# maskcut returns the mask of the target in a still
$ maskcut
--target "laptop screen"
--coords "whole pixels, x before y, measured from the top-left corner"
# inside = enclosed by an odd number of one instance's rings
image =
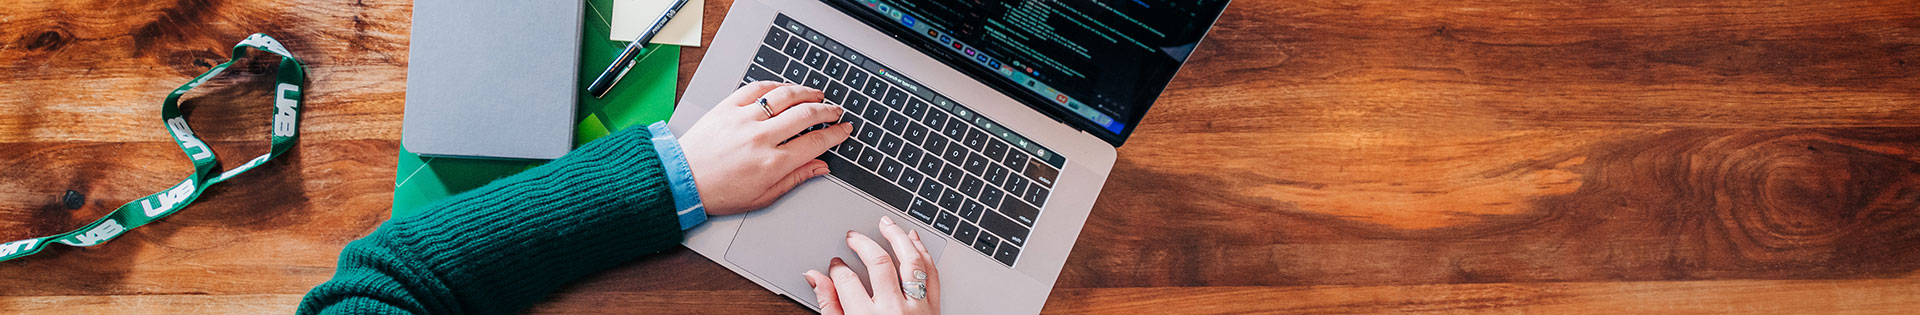
[[[1042,101],[1057,110],[1052,112],[1117,145],[1126,139],[1230,0],[1133,0],[1099,1],[990,0],[841,0],[852,3],[870,18],[884,18],[896,36],[939,54],[985,72],[1004,91],[1010,87],[1031,103]],[[904,30],[912,30],[910,35],[897,34]]]

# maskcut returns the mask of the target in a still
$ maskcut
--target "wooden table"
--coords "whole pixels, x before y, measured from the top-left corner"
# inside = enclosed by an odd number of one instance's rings
[[[1920,306],[1920,95],[1920,1],[1540,1],[1244,0],[1235,2],[1128,143],[1045,310],[1057,313],[1176,312],[1568,312],[1913,313]],[[80,226],[122,203],[170,185],[190,170],[156,120],[162,94],[222,60],[232,43],[255,31],[275,35],[312,67],[302,140],[291,155],[215,188],[182,212],[100,247],[60,248],[0,265],[0,312],[266,313],[290,311],[306,290],[330,277],[339,249],[387,219],[403,105],[410,8],[407,1],[150,1],[108,4],[76,1],[14,0],[0,7],[0,241],[53,234]],[[681,248],[586,279],[534,309],[541,312],[794,313],[804,310]],[[256,63],[196,91],[187,102],[197,130],[231,166],[266,149],[268,68]],[[709,0],[706,19],[710,38],[730,1]],[[685,51],[683,83],[705,51]],[[62,201],[70,190],[85,204],[71,210]]]

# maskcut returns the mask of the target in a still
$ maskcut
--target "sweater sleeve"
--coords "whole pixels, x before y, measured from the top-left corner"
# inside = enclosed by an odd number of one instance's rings
[[[307,293],[299,308],[300,314],[489,313],[515,313],[531,305],[558,288],[581,277],[678,244],[682,236],[671,193],[646,128],[630,128],[584,146],[552,162],[435,203],[418,215],[390,220],[364,238],[352,242],[342,251],[334,277]]]

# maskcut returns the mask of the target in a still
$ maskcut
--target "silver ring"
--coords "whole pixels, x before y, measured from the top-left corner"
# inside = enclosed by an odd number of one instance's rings
[[[925,300],[927,292],[926,290],[927,286],[925,281],[902,281],[902,290],[908,298],[916,300]]]
[[[760,106],[767,115],[768,119],[774,118],[775,114],[771,110],[770,106],[766,98],[759,98],[755,103]]]
[[[912,299],[919,300],[925,300],[927,292],[926,273],[920,270],[913,270],[913,276],[916,281],[902,281],[902,289],[906,296]]]

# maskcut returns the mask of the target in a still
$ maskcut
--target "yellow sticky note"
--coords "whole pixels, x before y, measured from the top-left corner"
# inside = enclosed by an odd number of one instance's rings
[[[675,2],[674,0],[615,0],[612,9],[610,40],[625,42],[632,41],[653,25],[663,12]],[[704,4],[704,0],[690,0],[650,42],[652,43],[696,47],[700,46],[702,21]]]

